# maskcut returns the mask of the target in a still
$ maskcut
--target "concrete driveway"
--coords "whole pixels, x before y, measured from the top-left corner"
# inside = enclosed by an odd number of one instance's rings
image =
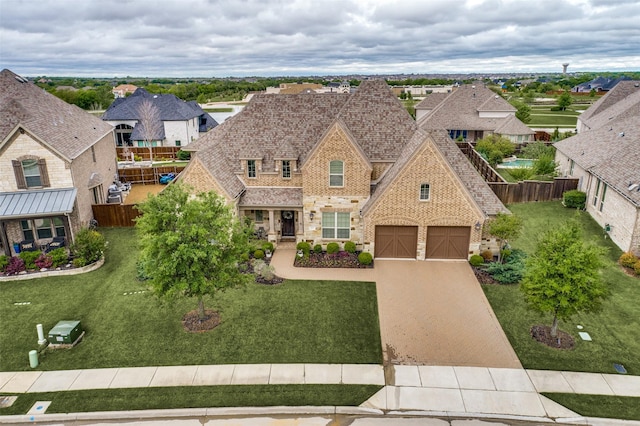
[[[291,279],[309,279],[371,281],[376,282],[382,346],[385,364],[463,366],[523,368],[506,337],[468,263],[463,261],[375,260],[375,269],[303,268],[292,267],[296,249],[278,246],[271,263],[279,276]]]
[[[402,364],[523,368],[502,329],[467,261],[451,261],[375,260],[375,266],[381,334],[385,364]]]

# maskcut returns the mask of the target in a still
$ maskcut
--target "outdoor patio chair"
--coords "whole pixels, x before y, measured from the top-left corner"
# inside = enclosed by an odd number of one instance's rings
[[[21,252],[24,251],[35,251],[39,250],[39,249],[34,240],[24,240],[19,243]]]
[[[66,243],[65,237],[54,237],[52,241],[47,245],[46,251],[47,253],[58,248],[64,247]]]

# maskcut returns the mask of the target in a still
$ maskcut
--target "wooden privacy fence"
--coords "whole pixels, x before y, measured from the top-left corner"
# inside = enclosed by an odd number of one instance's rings
[[[185,167],[183,166],[163,166],[159,167],[139,167],[135,168],[133,167],[121,168],[118,170],[119,176],[121,181],[136,184],[158,184],[161,176],[168,173],[175,173],[177,176]]]
[[[135,207],[135,205],[117,204],[98,204],[92,206],[94,218],[98,222],[98,226],[105,227],[131,227],[135,226],[134,218],[140,216],[140,212]]]
[[[457,145],[480,174],[486,182],[500,182],[507,183],[473,147],[471,143],[465,142],[467,143],[458,143]]]
[[[142,159],[137,161],[150,161],[150,153],[148,147],[117,147],[116,149],[118,158],[122,161],[131,161],[131,152]],[[177,160],[177,152],[182,148],[178,147],[152,147],[153,160],[159,161],[168,160]]]
[[[550,201],[562,199],[563,193],[570,190],[577,189],[578,183],[578,179],[570,178],[555,178],[554,181],[525,181],[516,183],[496,182],[488,182],[488,184],[493,191],[504,204],[541,201]]]

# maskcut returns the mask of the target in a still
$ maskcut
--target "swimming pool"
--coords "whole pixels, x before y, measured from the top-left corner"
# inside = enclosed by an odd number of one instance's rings
[[[533,166],[534,160],[532,159],[516,159],[498,164],[497,168],[498,167],[501,168],[532,168]]]

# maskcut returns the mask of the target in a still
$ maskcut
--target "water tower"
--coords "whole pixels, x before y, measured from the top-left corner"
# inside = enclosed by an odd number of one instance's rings
[[[563,65],[562,63],[563,71],[563,75],[566,75],[567,69],[570,64],[568,63],[564,63]]]

